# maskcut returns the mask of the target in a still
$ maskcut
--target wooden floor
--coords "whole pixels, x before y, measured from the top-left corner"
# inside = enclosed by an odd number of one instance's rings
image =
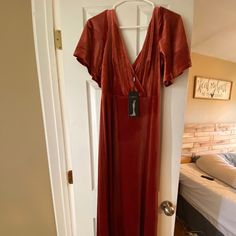
[[[187,236],[188,234],[184,227],[182,223],[177,219],[176,221],[175,228],[174,236]]]

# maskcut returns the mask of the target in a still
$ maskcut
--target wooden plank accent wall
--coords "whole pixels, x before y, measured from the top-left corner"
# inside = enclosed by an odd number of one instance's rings
[[[206,124],[186,124],[184,129],[182,149],[182,156],[188,156],[206,154],[210,154],[224,152],[236,152],[236,123],[208,123]]]

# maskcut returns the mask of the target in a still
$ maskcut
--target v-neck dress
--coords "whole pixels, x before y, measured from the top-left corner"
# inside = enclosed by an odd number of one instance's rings
[[[143,47],[134,63],[130,63],[125,46],[120,33],[115,10],[106,10],[87,21],[74,53],[77,60],[87,67],[88,71],[102,89],[100,124],[98,191],[97,226],[97,236],[157,236],[158,194],[160,159],[160,122],[161,118],[160,95],[162,87],[171,85],[174,79],[191,65],[188,46],[181,16],[167,9],[155,6],[149,25]],[[139,95],[139,115],[135,117],[128,116],[128,96],[130,91],[136,91]]]

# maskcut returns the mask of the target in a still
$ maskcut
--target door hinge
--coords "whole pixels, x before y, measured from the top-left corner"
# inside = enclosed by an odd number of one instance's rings
[[[55,30],[54,33],[55,45],[56,49],[58,49],[62,50],[62,41],[61,34],[61,30]]]
[[[67,180],[69,184],[73,184],[73,171],[71,170],[70,169],[67,173]]]

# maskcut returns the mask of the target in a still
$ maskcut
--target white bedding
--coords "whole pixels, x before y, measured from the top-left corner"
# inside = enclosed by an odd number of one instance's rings
[[[217,180],[211,181],[207,179],[201,177],[201,175],[208,175],[202,171],[193,163],[189,163],[187,164],[182,164],[180,174],[180,189],[179,193],[196,209],[210,222],[221,232],[226,236],[236,236],[236,190],[230,187],[222,182]]]

